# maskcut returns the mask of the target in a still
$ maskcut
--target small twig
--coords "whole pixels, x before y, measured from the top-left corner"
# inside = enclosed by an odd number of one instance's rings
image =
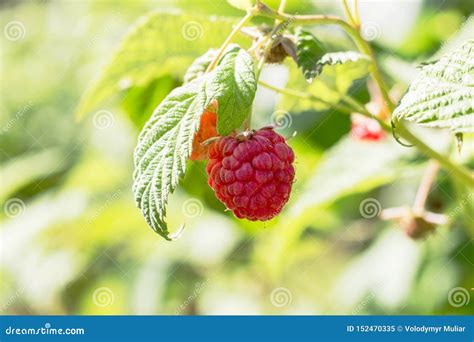
[[[354,0],[353,3],[353,4],[354,22],[356,27],[359,28],[360,26],[360,18],[359,11],[358,0]]]
[[[243,27],[247,24],[255,14],[255,12],[253,11],[249,11],[241,20],[229,35],[222,45],[214,59],[212,61],[209,65],[206,71],[206,73],[207,73],[213,70],[222,56],[225,50],[232,40],[242,28]]]
[[[424,211],[426,202],[432,185],[438,172],[440,166],[438,162],[434,160],[430,160],[423,176],[417,192],[415,200],[412,208],[415,213],[421,213]]]
[[[279,93],[304,99],[311,101],[318,102],[348,113],[349,114],[354,111],[354,109],[340,104],[335,104],[322,99],[310,94],[301,92],[295,90],[284,88],[286,89],[276,87],[267,83],[262,81],[258,81],[258,84],[264,87]]]
[[[342,0],[343,7],[345,15],[349,23],[353,26],[355,26],[355,22],[348,5],[347,0]]]

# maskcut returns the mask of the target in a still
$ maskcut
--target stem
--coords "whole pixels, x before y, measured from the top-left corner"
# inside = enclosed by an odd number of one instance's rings
[[[310,94],[301,92],[295,90],[279,88],[266,83],[262,81],[258,81],[258,84],[264,87],[279,93],[300,98],[305,99],[311,101],[322,103],[330,106],[342,111],[349,113],[349,114],[354,111],[354,109],[346,106],[345,105],[335,104],[329,102]]]
[[[280,20],[285,20],[292,24],[304,24],[319,25],[332,24],[340,26],[351,38],[361,52],[369,56],[372,61],[372,64],[370,69],[371,75],[379,88],[389,111],[392,113],[395,107],[389,96],[388,91],[384,82],[373,51],[370,45],[361,36],[358,30],[337,16],[315,15],[290,15],[283,13],[278,13],[260,2],[257,2],[255,9],[257,14]],[[468,170],[455,164],[449,159],[435,151],[414,135],[401,123],[398,123],[397,131],[399,135],[417,147],[423,153],[429,157],[435,159],[445,168],[453,173],[458,179],[471,186],[474,186],[474,179]],[[345,101],[354,105],[357,104],[358,110],[362,114],[377,120],[381,125],[383,129],[390,132],[391,128],[387,123],[371,114],[361,105],[359,109],[359,105],[356,101],[348,100],[346,97]]]
[[[283,13],[279,13],[269,8],[261,3],[257,8],[257,13],[261,15],[282,20],[287,20],[291,25],[298,24],[323,25],[332,24],[340,26],[351,38],[361,52],[369,56],[372,62],[370,69],[372,77],[380,89],[385,102],[390,111],[393,111],[394,107],[395,107],[390,98],[379,68],[373,51],[368,42],[365,41],[361,36],[358,30],[342,19],[338,16],[320,15],[290,15]]]
[[[279,13],[283,13],[285,11],[286,1],[287,0],[281,0],[279,5],[278,12]]]
[[[257,67],[256,78],[258,80],[260,76],[262,70],[266,59],[270,51],[273,44],[273,40],[272,37],[275,31],[277,26],[275,26],[269,34],[263,53],[260,59]]]
[[[431,158],[436,160],[442,166],[453,173],[456,177],[456,178],[472,187],[474,186],[474,179],[468,170],[467,170],[461,166],[454,164],[451,160],[435,151],[414,135],[405,127],[400,123],[397,124],[397,133],[403,138],[418,148],[422,153]],[[381,119],[373,115],[359,102],[347,96],[342,97],[342,101],[349,105],[349,106],[337,104],[333,104],[310,94],[299,92],[294,90],[277,88],[259,80],[259,84],[267,88],[280,93],[326,104],[350,114],[355,111],[361,114],[377,121],[385,131],[392,132],[392,127]]]
[[[347,0],[342,0],[343,7],[345,15],[347,18],[349,22],[352,26],[355,26],[355,21],[353,17],[349,8],[349,6]]]
[[[233,30],[224,42],[219,50],[217,55],[216,56],[209,65],[206,71],[206,73],[207,73],[213,70],[216,66],[221,57],[225,50],[232,40],[238,33],[251,19],[255,14],[255,12],[253,11],[249,11],[241,20]]]
[[[430,160],[423,176],[416,195],[414,203],[412,208],[415,213],[420,213],[420,214],[424,211],[426,202],[432,185],[435,179],[439,169],[439,163],[434,160]]]
[[[275,18],[274,26],[269,34],[269,37],[266,43],[266,44],[262,57],[259,61],[259,63],[257,69],[256,77],[257,81],[258,81],[266,59],[270,51],[273,44],[273,36],[278,28],[280,23],[283,21],[279,18]],[[278,9],[278,13],[283,13],[286,5],[286,0],[281,0]]]
[[[374,115],[367,110],[364,105],[360,103],[354,99],[350,97],[345,95],[341,95],[342,97],[343,102],[345,102],[352,106],[356,112],[368,117],[377,121],[385,131],[391,133],[392,129],[391,125],[387,124],[384,120]]]
[[[353,8],[354,18],[355,25],[357,28],[360,27],[360,18],[359,11],[358,0],[354,0],[353,4]]]
[[[448,158],[440,154],[432,149],[421,140],[412,133],[399,121],[396,128],[398,134],[409,142],[414,145],[424,154],[429,157],[438,161],[444,168],[453,173],[454,176],[461,181],[474,188],[474,178],[469,171],[461,166],[455,164]]]

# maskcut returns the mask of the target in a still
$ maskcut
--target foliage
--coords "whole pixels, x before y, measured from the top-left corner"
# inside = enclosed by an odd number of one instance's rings
[[[142,211],[149,225],[162,236],[169,240],[169,235],[165,220],[168,197],[175,189],[179,180],[185,173],[187,158],[191,155],[193,138],[199,127],[199,122],[201,115],[210,104],[212,100],[217,100],[219,104],[218,115],[219,115],[218,130],[221,134],[228,134],[241,125],[243,121],[248,115],[256,89],[256,84],[253,71],[253,62],[247,52],[237,47],[232,47],[223,56],[217,68],[213,73],[202,76],[176,89],[168,95],[155,111],[141,132],[135,154],[134,192],[137,205]]]
[[[395,120],[405,119],[429,127],[449,128],[456,133],[463,133],[474,132],[474,59],[474,40],[469,40],[457,49],[442,57],[438,61],[421,66],[420,75],[414,80],[393,115]]]
[[[417,147],[401,147],[389,134],[378,144],[354,140],[350,135],[349,97],[376,113],[384,102],[374,89],[372,55],[354,50],[359,47],[335,25],[304,24],[303,29],[321,42],[325,52],[305,61],[316,60],[321,71],[309,85],[298,65],[288,58],[283,65],[264,65],[259,79],[277,88],[291,90],[305,97],[269,91],[259,84],[252,102],[254,86],[243,88],[236,78],[237,57],[258,65],[251,47],[255,42],[238,33],[231,41],[241,47],[230,46],[215,69],[205,76],[209,64],[244,13],[222,0],[205,2],[178,0],[163,5],[144,1],[126,1],[121,4],[85,2],[14,2],[0,9],[2,24],[21,21],[26,33],[18,41],[2,34],[1,121],[0,176],[2,180],[0,300],[1,314],[456,314],[470,314],[474,304],[452,306],[448,293],[458,287],[469,289],[474,280],[471,270],[474,253],[469,215],[473,202],[468,188],[444,166],[435,178],[425,208],[449,218],[424,240],[412,241],[396,222],[361,215],[361,204],[368,199],[376,199],[382,209],[411,205],[429,161]],[[192,94],[187,103],[203,108],[192,98],[220,72],[220,79],[237,85],[234,94],[251,93],[237,108],[230,103],[219,116],[229,115],[223,131],[242,131],[249,118],[247,108],[252,104],[250,128],[258,128],[279,121],[283,126],[277,128],[295,152],[296,175],[290,200],[278,217],[265,223],[237,220],[216,198],[206,181],[205,162],[185,161],[192,133],[201,112],[181,110],[158,117],[152,113],[171,105],[170,96]],[[419,3],[420,13],[397,2],[398,15],[380,21],[378,7],[361,9],[361,14],[376,23],[381,35],[371,43],[384,82],[395,102],[416,75],[411,66],[422,61],[460,60],[453,52],[472,36],[472,20],[462,18],[472,12],[465,4],[441,4],[440,12],[449,11],[449,30],[441,32],[447,15],[436,15],[432,39],[416,28],[428,25],[423,18],[433,15],[428,3]],[[136,139],[143,126],[157,142],[155,152],[166,142],[174,148],[160,153],[173,163],[176,188],[166,203],[166,222],[170,230],[185,223],[187,228],[180,238],[170,244],[149,229],[141,211],[135,207],[132,179]],[[468,171],[474,166],[473,133],[464,133],[464,147],[458,155],[449,129],[412,127],[408,128],[429,146]],[[337,7],[320,8],[316,2],[287,0],[286,14],[335,14]],[[465,132],[468,127],[445,105],[420,115],[438,120],[441,112]],[[420,76],[438,82],[447,76],[436,62],[420,68]],[[285,305],[275,306],[271,294],[284,287],[292,297]],[[274,25],[274,18],[254,17],[246,26]],[[283,33],[293,39],[299,23],[291,20]],[[214,84],[215,96],[234,99],[227,91]],[[184,36],[189,27],[199,28],[201,34]],[[147,120],[170,124],[160,130]],[[277,9],[280,1],[264,1],[270,8]],[[396,111],[405,119],[404,100]],[[386,39],[394,31],[401,42]],[[157,139],[167,128],[170,139]],[[99,295],[105,290],[107,302],[98,301]],[[185,167],[187,172],[178,181],[179,169]],[[83,120],[73,120],[75,107]],[[393,28],[398,26],[407,28],[408,35]],[[171,168],[164,171],[170,185]],[[137,28],[133,22],[145,14]],[[446,41],[447,33],[460,32]],[[123,34],[126,39],[116,47]]]

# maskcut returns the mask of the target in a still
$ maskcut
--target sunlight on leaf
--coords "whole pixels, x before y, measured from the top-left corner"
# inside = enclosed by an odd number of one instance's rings
[[[422,126],[442,128],[448,128],[456,133],[463,133],[474,132],[474,40],[469,40],[458,49],[442,57],[439,61],[422,66],[420,76],[412,82],[407,92],[393,114],[394,120],[398,121],[403,119],[414,122]]]

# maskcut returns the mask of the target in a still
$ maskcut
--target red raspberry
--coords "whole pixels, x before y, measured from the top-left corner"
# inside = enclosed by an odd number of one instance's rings
[[[380,141],[385,137],[385,133],[379,123],[375,120],[364,116],[359,114],[354,114],[351,116],[352,122],[351,135],[355,138],[360,140],[369,141]]]
[[[207,159],[207,155],[209,147],[208,145],[202,145],[203,142],[209,139],[218,135],[216,128],[217,122],[217,101],[213,101],[210,106],[202,115],[200,121],[200,126],[198,131],[194,136],[192,153],[190,159],[195,161]]]
[[[270,128],[264,128],[257,131],[246,132],[236,135],[223,137],[216,141],[209,149],[209,161],[206,168],[210,186],[215,192],[218,199],[222,202],[239,218],[246,218],[252,221],[260,220],[265,221],[271,219],[279,213],[289,198],[295,173],[293,165],[295,155],[283,137],[275,132]]]

